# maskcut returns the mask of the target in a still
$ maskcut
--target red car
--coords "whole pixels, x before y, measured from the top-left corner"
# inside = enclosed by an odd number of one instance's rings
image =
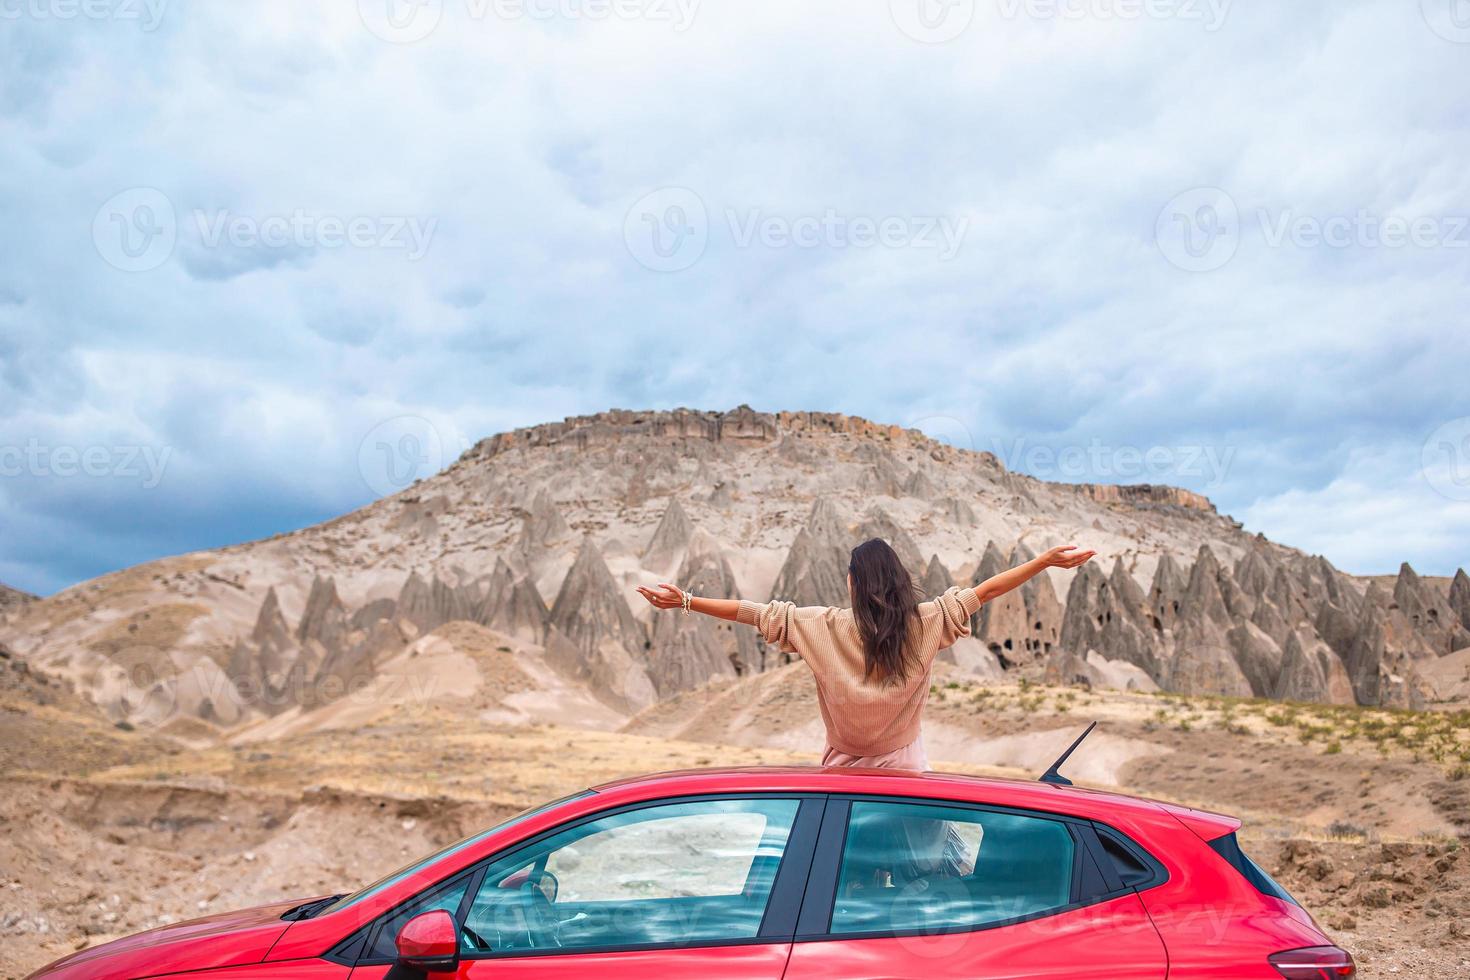
[[[166,927],[74,954],[32,975],[57,980],[188,976],[189,980],[406,980],[410,978],[696,978],[700,980],[825,980],[981,978],[1350,978],[1355,967],[1293,899],[1239,849],[1236,819],[1176,806],[1044,782],[854,769],[758,768],[670,773],[616,782],[529,811],[353,893],[220,915]]]

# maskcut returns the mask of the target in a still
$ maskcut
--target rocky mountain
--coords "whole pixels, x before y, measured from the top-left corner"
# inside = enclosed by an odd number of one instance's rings
[[[949,446],[916,432],[832,413],[762,413],[744,407],[731,411],[608,412],[496,435],[477,444],[445,471],[344,517],[285,536],[140,565],[10,609],[0,621],[0,639],[41,668],[69,679],[116,720],[219,732],[316,710],[374,682],[381,666],[447,623],[470,622],[537,649],[551,669],[625,716],[718,678],[757,674],[787,661],[748,629],[635,605],[635,584],[673,580],[703,595],[789,598],[804,604],[844,604],[847,551],[870,535],[889,540],[928,595],[989,576],[1058,543],[1097,548],[1101,559],[1075,572],[1049,573],[980,610],[966,638],[943,657],[982,678],[1010,672],[1062,682],[1341,703],[1419,706],[1439,697],[1426,665],[1470,645],[1470,580],[1463,571],[1444,589],[1403,566],[1391,589],[1343,574],[1325,560],[1246,533],[1201,496],[1171,487],[1056,484],[1007,471],[993,455]]]
[[[10,587],[0,583],[0,615],[16,610],[37,598],[30,594]]]

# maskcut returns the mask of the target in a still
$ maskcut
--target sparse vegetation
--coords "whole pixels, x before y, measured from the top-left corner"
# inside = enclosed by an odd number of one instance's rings
[[[1344,821],[1334,821],[1327,827],[1327,835],[1332,838],[1343,839],[1357,839],[1366,841],[1369,837],[1369,831],[1364,827]]]
[[[1376,848],[1418,835],[1409,830],[1396,837],[1379,829],[1398,819],[1392,812],[1400,778],[1415,753],[1447,774],[1442,784],[1458,792],[1470,773],[1470,741],[1463,715],[1283,704],[1244,699],[1092,692],[1035,683],[979,682],[940,673],[932,685],[934,705],[946,725],[967,726],[981,736],[1047,731],[1096,717],[1113,738],[1175,747],[1173,774],[1186,762],[1210,773],[1194,785],[1156,780],[1124,783],[1137,791],[1245,816],[1247,828],[1277,838],[1331,842],[1343,848]],[[438,702],[399,712],[353,731],[323,731],[286,738],[279,745],[243,744],[108,761],[87,771],[88,785],[164,787],[217,785],[257,796],[300,798],[303,792],[343,794],[354,799],[439,799],[452,804],[514,808],[636,770],[725,764],[811,762],[811,754],[666,739],[633,732],[587,732],[548,725],[501,726],[465,721],[475,715]],[[808,692],[763,687],[764,695],[744,702],[749,709],[815,710]],[[1309,766],[1340,774],[1301,798],[1293,788]],[[746,681],[735,680],[680,696],[694,710],[710,697],[727,695]],[[124,735],[106,721],[96,729],[126,746],[143,745],[147,731]],[[1336,806],[1342,816],[1325,827],[1304,821],[1306,810]],[[1452,855],[1459,845],[1436,829],[1422,844]],[[1266,759],[1259,784],[1244,776],[1253,791],[1241,796],[1242,774]],[[1293,889],[1317,872],[1292,865],[1285,879]],[[1283,757],[1303,767],[1291,775],[1268,771]],[[1394,916],[1398,899],[1382,909],[1352,912],[1360,919],[1367,915]],[[1071,773],[1085,783],[1087,751],[1081,752]],[[1339,901],[1349,907],[1364,889],[1355,884]],[[786,722],[762,713],[758,723],[780,729]],[[478,660],[482,671],[504,660],[491,656]],[[941,768],[968,769],[935,755]],[[1144,770],[1119,768],[1127,780]],[[1328,801],[1301,805],[1318,792]],[[1391,759],[1388,767],[1377,760],[1378,751]]]

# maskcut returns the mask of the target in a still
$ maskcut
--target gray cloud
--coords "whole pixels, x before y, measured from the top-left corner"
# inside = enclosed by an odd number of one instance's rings
[[[474,17],[481,5],[446,0],[438,27],[413,44],[380,40],[352,5],[169,3],[151,27],[121,18],[19,17],[0,31],[0,416],[0,446],[171,452],[162,480],[27,472],[0,478],[0,579],[44,592],[133,561],[297,527],[372,499],[355,463],[359,443],[387,418],[429,416],[456,447],[500,429],[618,405],[833,409],[934,427],[977,448],[1105,449],[1067,479],[1121,479],[1133,452],[1174,452],[1158,479],[1200,489],[1252,527],[1361,571],[1391,570],[1402,558],[1435,573],[1463,564],[1467,503],[1423,471],[1426,439],[1446,421],[1469,416],[1466,257],[1452,225],[1470,211],[1469,138],[1461,95],[1470,81],[1470,46],[1441,37],[1414,4],[1218,5],[1224,20],[1120,19],[1103,14],[1030,16],[1027,4],[985,3],[954,40],[930,45],[903,33],[902,3],[647,3],[643,19]],[[1170,201],[1198,186],[1224,189],[1239,222],[1195,259],[1168,235],[1171,220],[1205,232],[1200,212],[1170,213]],[[635,207],[669,187],[693,192],[695,238],[687,210]],[[1384,220],[1421,223],[1419,242],[1386,242]],[[943,227],[965,229],[952,256],[933,246]],[[239,220],[240,235],[209,236],[219,213]],[[126,195],[141,187],[163,195],[144,213]],[[1229,465],[1201,469],[1182,460],[1209,451]]]

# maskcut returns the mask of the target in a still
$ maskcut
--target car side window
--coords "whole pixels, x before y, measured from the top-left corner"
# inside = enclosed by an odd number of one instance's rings
[[[489,864],[462,928],[463,953],[468,956],[558,948],[566,950],[735,940],[756,938],[800,801],[795,799],[752,799],[676,802],[619,812],[576,826]]]
[[[448,883],[405,904],[382,918],[376,930],[370,938],[371,944],[366,954],[369,959],[393,958],[396,954],[396,939],[399,932],[409,920],[423,913],[438,910],[448,911],[452,915],[456,915],[461,905],[470,880],[470,875],[462,875]]]
[[[1063,908],[1071,904],[1076,854],[1074,838],[1064,822],[1026,815],[915,803],[854,801],[851,807],[830,928],[831,934],[934,932],[983,926]]]

